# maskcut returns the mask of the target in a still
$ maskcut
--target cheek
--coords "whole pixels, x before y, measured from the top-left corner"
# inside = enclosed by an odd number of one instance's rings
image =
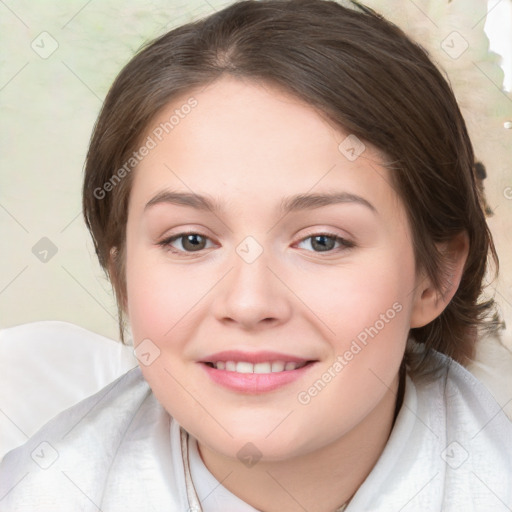
[[[136,355],[139,354],[139,366],[145,378],[157,398],[171,415],[180,417],[187,423],[188,416],[196,418],[191,412],[197,405],[189,393],[184,392],[182,383],[187,383],[187,372],[183,367],[181,357],[191,335],[190,320],[193,316],[192,307],[198,300],[195,296],[200,293],[185,284],[191,279],[185,272],[158,262],[147,252],[135,250],[127,259],[126,274],[129,320],[134,342]],[[198,392],[192,383],[186,387],[194,397]],[[144,360],[143,353],[151,354],[147,365]]]
[[[328,272],[304,273],[297,282],[297,294],[314,315],[324,323],[326,336],[333,339],[335,344],[344,343],[377,323],[379,330],[389,332],[394,329],[402,332],[408,329],[408,317],[407,313],[410,309],[414,284],[414,266],[410,258],[398,258],[392,253],[388,254],[376,254],[363,260],[358,260],[357,264],[340,267]]]
[[[414,267],[409,261],[403,260],[399,262],[390,257],[388,262],[381,260],[379,264],[374,263],[346,272],[337,279],[317,280],[317,287],[304,286],[303,291],[309,290],[306,301],[316,305],[315,314],[322,320],[315,325],[326,324],[325,336],[331,346],[331,353],[314,379],[308,382],[297,397],[300,413],[304,414],[312,429],[322,431],[326,439],[333,439],[339,434],[339,425],[344,424],[351,428],[374,408],[387,392],[396,376],[402,359],[409,330]],[[330,421],[325,423],[325,411],[330,411]],[[324,289],[323,293],[319,291],[319,287]]]
[[[325,369],[337,375],[336,382],[331,388],[332,396],[328,391],[318,402],[328,406],[330,400],[336,400],[335,395],[343,396],[347,389],[351,389],[352,399],[360,393],[361,402],[348,400],[347,406],[354,407],[356,403],[365,404],[364,397],[373,396],[377,399],[386,389],[393,379],[402,359],[410,326],[414,280],[414,264],[412,256],[390,252],[387,256],[381,253],[376,261],[372,258],[339,274],[335,279],[326,277],[317,282],[316,286],[305,286],[303,291],[310,290],[304,300],[316,305],[314,312],[326,326],[324,333],[331,346],[331,358]],[[341,357],[341,366],[331,368],[337,357]]]
[[[162,285],[162,281],[156,279],[156,273],[143,266],[140,262],[132,264],[127,260],[127,268],[126,275],[128,303],[128,313],[135,343],[136,345],[143,338],[156,338],[157,332],[161,336],[164,328],[163,321],[165,310],[171,310],[171,304],[168,304],[169,297]]]
[[[172,327],[175,321],[177,296],[183,296],[178,290],[180,287],[179,282],[167,275],[166,268],[154,260],[153,249],[149,250],[140,244],[131,244],[129,239],[127,243],[126,278],[128,314],[135,344],[146,338],[153,339],[158,345],[158,341]]]
[[[155,252],[136,248],[127,258],[126,273],[128,314],[135,344],[148,337],[160,346],[166,345],[166,350],[178,351],[186,341],[186,337],[191,335],[190,331],[209,298],[208,293],[218,280],[218,276],[211,268],[166,262],[165,257]]]

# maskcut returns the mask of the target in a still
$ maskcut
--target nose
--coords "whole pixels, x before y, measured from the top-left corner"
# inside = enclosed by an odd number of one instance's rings
[[[286,280],[272,264],[264,251],[255,261],[249,262],[245,260],[236,253],[230,263],[231,270],[217,287],[217,294],[213,303],[213,313],[217,320],[223,323],[235,324],[246,330],[263,329],[284,323],[289,319],[292,309],[291,301],[292,293],[285,284]]]

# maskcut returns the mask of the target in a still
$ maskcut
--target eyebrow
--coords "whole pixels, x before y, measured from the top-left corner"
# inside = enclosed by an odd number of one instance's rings
[[[285,214],[292,212],[314,209],[336,204],[343,204],[350,203],[363,205],[372,211],[373,213],[378,214],[377,209],[368,201],[362,197],[348,192],[333,192],[335,193],[313,194],[299,194],[287,197],[282,199],[279,209],[280,213]],[[191,207],[199,210],[206,211],[216,214],[222,214],[224,210],[223,206],[221,202],[210,197],[194,193],[178,192],[167,190],[162,190],[146,203],[144,211],[155,205],[165,203]]]

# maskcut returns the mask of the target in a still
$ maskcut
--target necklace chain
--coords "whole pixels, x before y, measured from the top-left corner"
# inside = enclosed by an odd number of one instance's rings
[[[194,486],[191,475],[190,468],[188,450],[188,433],[180,426],[180,436],[182,457],[184,466],[185,474],[185,479],[187,496],[189,507],[187,512],[202,512],[202,508]]]

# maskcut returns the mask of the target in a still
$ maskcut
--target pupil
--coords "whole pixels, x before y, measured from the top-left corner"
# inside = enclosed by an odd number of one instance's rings
[[[187,244],[191,244],[188,248],[191,248],[192,250],[196,250],[201,248],[201,244],[200,240],[198,243],[197,239],[202,236],[201,235],[193,234],[188,234],[190,235],[186,235],[185,240],[184,247],[187,249]]]
[[[330,237],[324,235],[314,236],[313,239],[312,246],[316,249],[317,247],[321,251],[332,249],[331,244],[333,244],[334,240]],[[325,239],[331,240],[331,243],[325,243]],[[320,240],[319,242],[317,241]]]

